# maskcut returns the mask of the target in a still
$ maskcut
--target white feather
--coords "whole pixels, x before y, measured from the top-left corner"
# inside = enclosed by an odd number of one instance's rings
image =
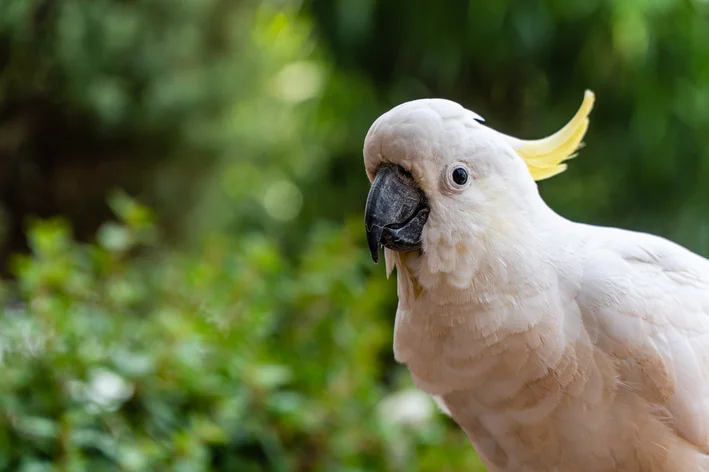
[[[501,135],[476,121],[476,115],[447,100],[419,100],[399,106],[378,119],[368,133],[364,148],[365,166],[371,180],[381,162],[391,162],[408,169],[427,196],[432,210],[423,232],[423,252],[402,257],[386,249],[387,274],[396,266],[399,294],[394,341],[395,358],[408,366],[415,384],[432,396],[466,433],[490,471],[569,472],[709,471],[709,261],[663,238],[627,231],[576,224],[557,215],[543,202],[525,164]],[[470,168],[471,184],[459,191],[446,185],[445,175],[451,165],[461,161]]]

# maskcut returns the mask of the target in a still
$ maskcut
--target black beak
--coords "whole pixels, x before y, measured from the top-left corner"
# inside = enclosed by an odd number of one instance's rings
[[[377,264],[379,257],[379,245],[383,246],[393,250],[403,252],[421,249],[422,231],[428,217],[429,211],[428,201],[424,193],[416,184],[411,176],[400,166],[389,164],[383,164],[379,169],[372,185],[367,199],[365,213],[365,226],[368,244],[372,259]]]

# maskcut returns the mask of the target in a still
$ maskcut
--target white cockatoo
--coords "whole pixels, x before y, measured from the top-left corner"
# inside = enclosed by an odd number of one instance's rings
[[[399,302],[395,320],[394,357],[408,367],[416,386],[434,397],[443,410],[460,425],[490,471],[568,472],[645,471],[682,472],[709,471],[709,261],[676,244],[657,236],[572,222],[556,214],[540,197],[536,182],[565,170],[564,162],[575,154],[586,131],[595,95],[587,90],[581,109],[563,129],[545,139],[530,141],[513,138],[485,126],[479,115],[449,100],[426,99],[407,102],[385,113],[371,126],[364,143],[364,162],[371,185],[365,212],[365,229],[374,262],[382,245],[388,273],[397,268]]]

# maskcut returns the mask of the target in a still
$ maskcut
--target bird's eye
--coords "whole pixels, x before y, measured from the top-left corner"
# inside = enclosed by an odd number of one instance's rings
[[[456,184],[461,186],[466,184],[468,180],[468,173],[466,169],[462,167],[458,167],[453,170],[452,175],[452,179]]]

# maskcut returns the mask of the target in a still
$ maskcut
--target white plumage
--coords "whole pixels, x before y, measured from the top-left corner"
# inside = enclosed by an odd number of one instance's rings
[[[431,212],[423,229],[421,251],[397,252],[385,248],[387,270],[397,269],[399,302],[395,324],[394,351],[398,361],[406,364],[417,387],[432,395],[462,428],[491,472],[709,471],[709,261],[663,238],[635,232],[578,224],[559,216],[542,201],[534,179],[557,174],[560,163],[576,150],[588,124],[589,105],[559,134],[538,142],[521,141],[484,126],[477,115],[446,99],[410,101],[387,112],[372,125],[364,145],[365,166],[371,182],[382,164],[394,164],[406,170],[426,196]],[[451,181],[451,169],[462,165],[471,176],[463,187]]]

